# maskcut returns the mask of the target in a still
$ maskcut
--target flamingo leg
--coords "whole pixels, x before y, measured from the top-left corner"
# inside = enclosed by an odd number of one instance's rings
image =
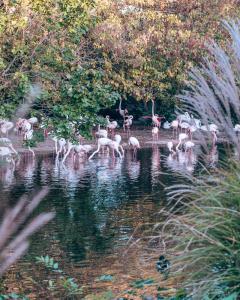
[[[122,155],[119,150],[118,147],[115,149],[121,159],[122,159]]]
[[[28,146],[28,150],[32,153],[33,157],[35,157],[35,153],[34,152],[31,148],[32,147]]]
[[[91,160],[95,154],[96,154],[100,151],[101,147],[100,143],[99,145],[98,143],[98,147],[96,151],[92,153],[92,155],[87,159],[90,160]]]
[[[62,162],[63,164],[70,153],[73,147],[71,146],[69,146],[68,150],[64,156]]]

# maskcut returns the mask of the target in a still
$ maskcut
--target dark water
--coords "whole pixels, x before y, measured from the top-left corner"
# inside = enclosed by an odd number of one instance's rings
[[[132,234],[137,224],[147,222],[153,218],[154,213],[161,207],[167,204],[163,186],[168,186],[174,182],[176,176],[163,174],[173,169],[193,172],[196,165],[196,154],[188,155],[181,154],[177,159],[157,147],[151,149],[143,149],[138,152],[137,159],[133,159],[132,152],[128,150],[123,160],[118,159],[114,160],[109,157],[99,157],[91,161],[86,160],[73,165],[72,159],[64,167],[58,164],[53,156],[44,156],[34,159],[22,156],[20,161],[15,168],[8,165],[0,166],[0,184],[2,199],[2,205],[15,202],[24,193],[32,194],[43,186],[49,186],[50,191],[46,199],[40,206],[36,213],[52,210],[56,211],[56,218],[37,234],[33,237],[29,254],[25,259],[31,259],[36,256],[49,254],[54,257],[57,248],[59,256],[73,265],[82,267],[87,266],[91,268],[95,258],[104,260],[108,254],[116,252],[120,247],[125,245]]]

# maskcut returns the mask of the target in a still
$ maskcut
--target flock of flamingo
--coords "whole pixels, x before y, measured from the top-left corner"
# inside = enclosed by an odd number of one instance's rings
[[[115,134],[115,130],[119,127],[117,121],[111,121],[109,116],[106,116],[106,128],[102,129],[99,124],[95,133],[97,149],[94,151],[94,145],[90,145],[82,144],[82,138],[78,133],[77,136],[79,143],[75,144],[70,141],[58,136],[53,130],[48,132],[49,137],[54,141],[57,160],[62,157],[62,162],[63,164],[72,152],[75,160],[76,155],[81,157],[86,156],[91,152],[92,152],[88,158],[90,161],[99,151],[107,152],[111,151],[114,158],[117,154],[119,158],[124,158],[124,149],[122,143],[122,138],[119,133]],[[158,142],[161,124],[164,129],[172,129],[173,135],[172,140],[166,142],[167,147],[172,154],[182,150],[189,153],[195,147],[195,143],[193,141],[193,134],[199,130],[211,133],[213,146],[217,141],[218,127],[214,124],[202,125],[201,120],[195,118],[187,112],[180,114],[171,122],[166,121],[162,124],[162,122],[165,118],[160,116],[154,112],[154,101],[152,101],[152,115],[143,117],[144,118],[151,118],[153,126],[151,132],[153,141]],[[13,162],[18,151],[13,146],[12,140],[8,137],[8,133],[13,129],[17,134],[22,136],[23,141],[30,141],[33,137],[35,127],[39,126],[43,128],[36,117],[33,117],[28,119],[19,119],[14,123],[7,120],[0,120],[0,132],[1,136],[0,141],[0,157],[4,158],[9,162]],[[119,106],[117,110],[123,119],[123,130],[127,132],[128,144],[133,150],[133,154],[136,158],[137,149],[141,148],[139,141],[135,136],[131,136],[131,127],[133,123],[133,115],[129,115],[127,109],[122,109],[122,101],[120,101]],[[240,132],[240,125],[237,124],[234,128],[235,132]],[[34,151],[31,146],[27,147],[34,157],[35,155]]]

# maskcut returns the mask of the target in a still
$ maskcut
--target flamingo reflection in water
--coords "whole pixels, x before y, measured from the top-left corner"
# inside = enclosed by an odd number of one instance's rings
[[[195,166],[197,162],[197,154],[192,151],[187,152],[183,151],[178,151],[175,153],[170,153],[166,160],[166,163],[169,168],[174,171],[178,172],[182,172],[193,173]]]
[[[21,159],[19,161],[16,165],[16,172],[19,173],[20,177],[24,179],[24,183],[25,183],[27,187],[29,187],[33,185],[35,174],[37,164],[36,163],[35,157],[31,155],[30,154],[30,157],[28,153],[25,153],[21,155]]]
[[[160,151],[158,146],[157,145],[152,148],[152,156],[151,167],[152,185],[156,185],[159,181],[159,177],[161,162],[161,156]]]
[[[126,158],[127,162],[126,166],[128,175],[129,175],[130,179],[134,181],[137,180],[140,174],[140,161],[135,159],[135,156],[134,159],[133,159],[131,151],[128,151],[127,154]]]
[[[13,164],[5,163],[0,165],[0,181],[2,185],[4,188],[9,187],[15,182],[14,177],[15,165]]]

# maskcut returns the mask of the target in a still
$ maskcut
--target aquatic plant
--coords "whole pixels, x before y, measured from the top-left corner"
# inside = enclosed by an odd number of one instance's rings
[[[47,280],[47,285],[48,283],[47,289],[53,293],[52,296],[59,294],[67,296],[67,297],[82,294],[83,290],[76,281],[76,279],[64,274],[63,270],[59,268],[59,263],[54,260],[53,258],[48,255],[44,256],[36,257],[35,259],[38,264],[40,264],[54,275],[54,277],[49,277],[51,278]],[[57,276],[55,274],[59,273]]]

